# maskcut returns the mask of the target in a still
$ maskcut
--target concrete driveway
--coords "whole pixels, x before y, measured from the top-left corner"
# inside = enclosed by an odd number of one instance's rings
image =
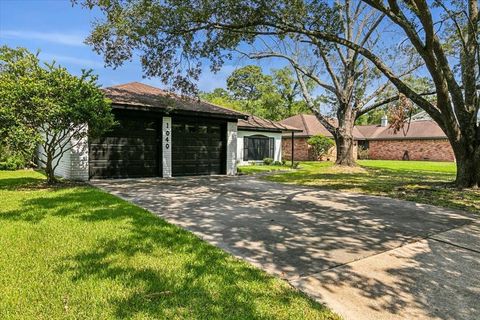
[[[463,212],[379,197],[360,195],[266,182],[254,177],[238,177],[205,177],[164,179],[98,180],[93,184],[151,211],[170,222],[192,231],[203,239],[288,281],[294,286],[329,306],[347,319],[480,319],[480,224],[474,222],[473,216]]]

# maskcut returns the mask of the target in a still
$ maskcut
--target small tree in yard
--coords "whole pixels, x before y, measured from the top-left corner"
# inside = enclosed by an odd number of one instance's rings
[[[316,135],[310,138],[309,138],[307,142],[312,148],[316,158],[319,158],[327,154],[330,149],[334,146],[334,141],[331,139],[322,135]]]
[[[58,66],[54,63],[42,65],[37,56],[23,48],[13,49],[3,46],[0,51],[0,120],[3,131],[14,131],[22,127],[22,132],[28,133],[31,139],[38,141],[41,147],[42,156],[38,159],[44,165],[48,184],[56,183],[55,171],[62,157],[66,152],[79,145],[85,136],[97,136],[110,128],[114,122],[110,104],[96,83],[97,79],[90,71],[82,70],[81,76],[77,77],[70,74],[65,68]]]

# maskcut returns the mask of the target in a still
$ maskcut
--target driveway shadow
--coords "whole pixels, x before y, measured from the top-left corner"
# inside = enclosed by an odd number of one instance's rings
[[[455,274],[461,266],[458,261],[440,260],[440,265],[435,261],[420,258],[422,254],[447,256],[446,249],[453,256],[455,249],[435,247],[419,254],[415,265],[401,264],[387,271],[396,280],[392,283],[372,279],[353,269],[349,270],[351,263],[411,244],[435,234],[471,223],[474,217],[468,213],[398,200],[347,193],[325,191],[309,188],[265,182],[249,177],[233,178],[223,177],[203,177],[167,180],[155,179],[96,181],[94,184],[156,213],[168,221],[192,231],[204,239],[256,265],[293,283],[302,278],[318,274],[321,281],[318,285],[328,289],[330,285],[346,285],[359,289],[366,298],[376,302],[372,304],[371,309],[379,308],[393,314],[400,314],[411,302],[412,295],[417,297],[415,309],[426,310],[424,314],[448,320],[450,312],[442,313],[428,297],[439,290],[450,290],[458,282],[453,281],[446,287],[435,287],[434,282],[441,279],[428,277],[438,268],[442,268],[443,277]],[[462,294],[472,295],[460,287],[447,305],[465,305],[476,311],[470,300],[462,298]],[[455,259],[463,260],[466,265],[478,267],[473,258],[460,253]],[[424,287],[417,282],[425,277]],[[411,261],[413,257],[408,257],[404,261]],[[339,269],[340,273],[330,272]],[[452,310],[461,310],[453,306]],[[323,296],[315,296],[321,300]]]

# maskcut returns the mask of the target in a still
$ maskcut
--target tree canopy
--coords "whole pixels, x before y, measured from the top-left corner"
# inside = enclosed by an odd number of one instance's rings
[[[90,72],[83,70],[81,76],[77,77],[71,74],[64,68],[53,63],[42,64],[36,55],[23,48],[14,49],[4,46],[0,50],[0,121],[2,125],[1,133],[6,137],[5,141],[12,141],[11,135],[21,131],[23,141],[35,141],[41,145],[42,155],[37,159],[45,165],[49,184],[55,181],[55,169],[64,153],[80,145],[82,139],[88,135],[94,136],[100,134],[111,127],[114,122],[110,104],[97,84],[97,77]]]
[[[290,68],[286,67],[279,69],[271,69],[271,75],[264,74],[260,66],[248,65],[235,70],[227,79],[226,84],[227,89],[217,88],[210,92],[201,94],[201,98],[213,103],[240,111],[272,120],[280,120],[299,113],[308,113],[309,109],[301,98],[298,84]]]

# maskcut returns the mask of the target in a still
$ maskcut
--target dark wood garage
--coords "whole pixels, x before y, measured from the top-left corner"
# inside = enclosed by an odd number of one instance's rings
[[[215,121],[203,119],[172,118],[172,162],[173,176],[203,175],[216,174],[225,174],[226,138],[226,121]]]
[[[101,178],[105,177],[114,178],[126,178],[159,176],[161,160],[160,149],[158,145],[158,141],[160,132],[158,120],[139,116],[129,116],[116,113],[116,119],[119,124],[101,138],[91,139],[89,146],[89,169],[91,178]]]
[[[163,167],[165,163],[165,158],[162,151],[162,142],[166,140],[162,136],[162,117],[168,117],[171,121],[171,140],[166,139],[171,150],[171,176],[183,176],[221,174],[226,174],[227,134],[227,123],[247,117],[240,113],[196,100],[184,100],[156,88],[139,83],[130,83],[124,85],[112,87],[105,89],[105,93],[112,101],[112,105],[118,125],[101,137],[89,140],[89,178],[133,178],[163,176]]]

